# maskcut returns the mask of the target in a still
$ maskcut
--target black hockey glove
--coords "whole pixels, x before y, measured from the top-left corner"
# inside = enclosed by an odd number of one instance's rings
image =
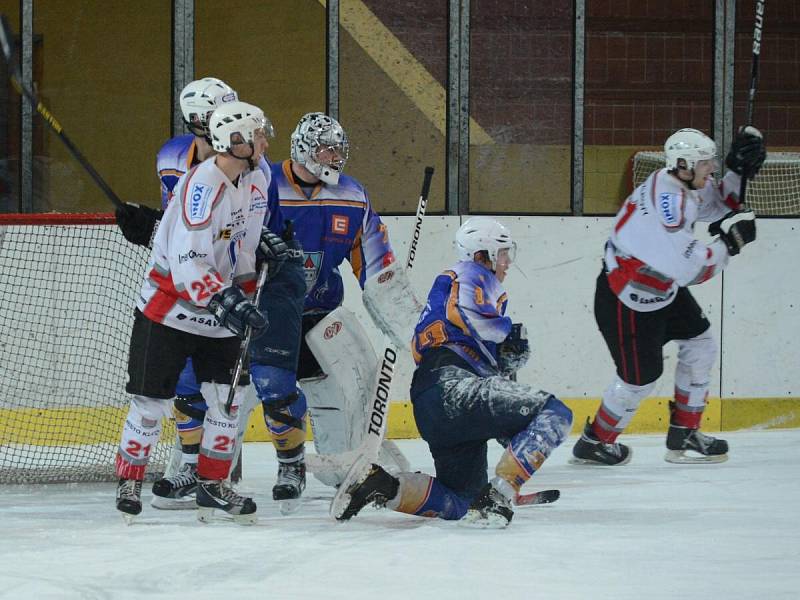
[[[268,326],[267,316],[256,308],[246,297],[241,289],[235,286],[231,286],[214,295],[208,305],[208,309],[217,319],[220,323],[241,339],[245,339],[247,327],[251,327],[256,332]]]
[[[163,216],[164,211],[153,209],[149,207],[130,203],[126,203],[122,206],[117,208],[115,212],[117,223],[125,238],[132,243],[143,246],[149,246],[159,222]]]
[[[740,129],[732,143],[730,150],[725,159],[726,166],[736,173],[748,179],[752,179],[759,171],[766,157],[766,152],[761,132],[753,126],[747,126]]]
[[[286,242],[279,236],[275,234],[267,228],[265,226],[262,230],[258,246],[256,250],[256,257],[259,262],[267,261],[270,278],[277,274],[283,264],[289,257],[289,249]]]
[[[746,244],[753,242],[756,238],[756,230],[755,215],[752,210],[748,209],[743,211],[731,211],[721,219],[710,224],[708,230],[711,235],[718,235],[726,245],[730,256],[736,256]]]
[[[527,331],[524,325],[520,323],[515,323],[506,339],[498,345],[497,350],[499,368],[505,374],[511,374],[515,373],[526,364],[530,356],[530,348],[527,336]]]

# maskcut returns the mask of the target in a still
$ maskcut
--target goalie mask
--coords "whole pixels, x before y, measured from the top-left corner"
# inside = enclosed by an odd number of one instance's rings
[[[208,127],[211,114],[221,104],[227,102],[234,102],[238,100],[238,95],[232,88],[219,79],[208,77],[190,83],[180,92],[180,105],[184,120],[190,132],[196,136],[205,138],[211,144]]]
[[[263,111],[258,107],[239,101],[225,103],[215,110],[211,116],[208,124],[213,150],[222,153],[228,153],[234,157],[249,161],[253,158],[254,150],[254,142],[257,135],[271,137],[273,132],[272,124],[264,115]]]
[[[507,257],[508,265],[514,261],[516,253],[516,245],[511,236],[509,229],[492,218],[484,216],[476,216],[469,219],[460,227],[456,234],[456,249],[459,260],[466,261],[473,261],[476,252],[485,252],[492,265],[492,270],[496,270],[497,266],[498,256]]]
[[[667,169],[672,170],[682,168],[689,170],[694,170],[697,163],[706,160],[716,160],[717,149],[714,140],[697,129],[685,128],[673,133],[666,141],[664,146]],[[680,160],[685,161],[685,166],[679,165]],[[719,167],[715,163],[715,168]]]
[[[304,167],[313,175],[329,185],[337,185],[340,175],[349,156],[349,142],[346,134],[339,122],[323,113],[318,112],[305,114],[299,122],[291,137],[291,159]]]

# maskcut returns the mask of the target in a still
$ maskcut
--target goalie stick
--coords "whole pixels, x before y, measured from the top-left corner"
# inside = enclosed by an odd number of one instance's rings
[[[359,450],[359,455],[339,487],[330,505],[330,515],[338,520],[351,499],[348,490],[352,485],[365,477],[371,464],[377,460],[379,449],[384,437],[387,425],[391,383],[394,375],[394,369],[397,359],[397,352],[390,344],[385,347],[383,355],[379,362],[376,384],[373,395],[373,404],[367,423],[366,437]],[[427,166],[424,172],[424,177],[416,214],[416,223],[406,262],[406,269],[412,268],[421,231],[422,219],[425,213],[434,167]]]
[[[12,43],[12,36],[9,24],[5,15],[0,15],[0,45],[4,57],[8,65],[11,82],[16,91],[29,102],[34,109],[58,136],[72,155],[90,176],[111,202],[118,208],[124,205],[122,201],[76,146],[63,130],[61,125],[52,114],[29,88],[23,84],[19,63],[13,60]]]
[[[752,50],[751,76],[746,109],[745,127],[752,124],[754,108],[754,101],[757,88],[759,69],[759,62],[763,30],[763,26],[765,9],[765,0],[756,0],[755,5],[755,15]],[[739,201],[740,205],[744,206],[746,194],[747,182],[747,177],[742,177],[740,185]]]

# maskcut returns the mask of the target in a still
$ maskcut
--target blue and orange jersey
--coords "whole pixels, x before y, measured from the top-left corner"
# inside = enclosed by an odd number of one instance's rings
[[[296,237],[303,246],[307,295],[304,310],[308,312],[329,312],[341,304],[344,292],[339,266],[347,259],[362,289],[367,279],[393,262],[394,258],[386,226],[372,208],[366,190],[356,179],[345,175],[340,176],[338,185],[334,186],[319,182],[308,196],[297,183],[291,170],[291,160],[272,165],[272,183],[269,193],[279,200],[283,216],[293,222]]]
[[[506,339],[511,330],[512,320],[505,316],[507,304],[507,295],[493,272],[481,264],[470,261],[461,261],[438,276],[435,280],[428,296],[426,305],[417,324],[412,342],[412,353],[418,366],[426,352],[434,348],[443,347],[450,349],[468,362],[479,375],[496,374],[496,345]]]
[[[161,184],[161,191],[162,209],[166,209],[167,205],[171,199],[176,185],[182,175],[201,162],[198,158],[195,137],[192,133],[172,138],[165,143],[157,153],[156,162],[157,174]],[[268,207],[268,220],[265,224],[275,233],[282,234],[284,229],[284,219],[277,201],[270,201]],[[268,187],[271,181],[271,164],[263,156],[259,162],[259,167],[265,176]]]

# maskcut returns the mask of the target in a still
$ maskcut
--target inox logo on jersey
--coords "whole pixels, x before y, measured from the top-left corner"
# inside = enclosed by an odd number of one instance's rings
[[[659,206],[666,221],[671,224],[678,224],[680,215],[674,210],[678,201],[678,198],[676,194],[668,193],[661,193],[659,200]]]
[[[211,194],[214,189],[210,186],[199,182],[193,184],[190,194],[189,208],[190,218],[192,220],[200,218],[205,214]]]

